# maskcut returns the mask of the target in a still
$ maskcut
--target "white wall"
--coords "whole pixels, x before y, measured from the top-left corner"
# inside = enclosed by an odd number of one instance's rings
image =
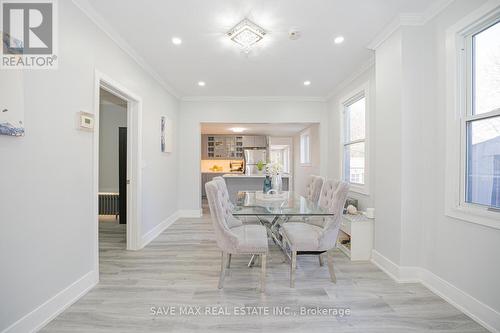
[[[200,181],[200,159],[201,143],[199,134],[201,122],[253,123],[277,123],[281,122],[292,123],[296,122],[301,123],[320,123],[321,155],[327,154],[326,143],[328,139],[327,108],[325,102],[317,101],[291,101],[287,102],[275,101],[250,101],[181,101],[180,114],[179,142],[180,146],[179,167],[180,172],[179,177],[179,205],[181,210],[188,211],[198,215],[201,206]],[[321,161],[320,173],[325,175],[327,170],[326,158]]]
[[[375,250],[402,268],[418,267],[427,272],[422,276],[460,306],[499,329],[500,317],[500,265],[495,264],[496,254],[500,252],[500,230],[482,226],[445,216],[446,138],[446,86],[448,78],[446,74],[446,30],[486,1],[456,0],[446,9],[424,26],[403,26],[376,49],[376,118],[374,131],[376,132],[375,195],[376,220],[375,225]]]
[[[99,122],[99,192],[119,192],[119,127],[127,127],[127,107],[114,104],[103,103],[100,105]]]
[[[177,170],[178,148],[171,154],[159,153],[159,116],[166,113],[175,124],[178,120],[178,102],[121,50],[77,8],[69,1],[59,1],[59,68],[55,70],[24,71],[24,88],[26,136],[22,138],[0,137],[0,151],[3,159],[0,165],[0,209],[1,213],[0,234],[2,273],[0,277],[0,332],[75,282],[93,272],[95,241],[92,191],[93,187],[93,133],[75,130],[76,111],[94,111],[94,70],[98,69],[143,98],[143,160],[142,232],[146,233],[177,210]],[[24,320],[34,323],[41,319],[31,314]],[[44,305],[42,309],[60,305],[61,300]],[[26,326],[16,331],[31,331]],[[95,275],[90,281],[95,283]]]
[[[305,191],[309,175],[320,175],[321,153],[319,126],[318,124],[314,124],[299,133],[293,137],[294,156],[296,157],[294,160],[294,188],[299,193],[306,194]],[[304,165],[300,163],[300,136],[305,133],[309,134],[310,138],[310,151],[311,163]],[[326,155],[324,155],[326,159]]]
[[[446,29],[487,1],[479,1],[456,0],[442,13],[428,24],[426,36],[430,41],[427,46],[426,52],[422,54],[426,65],[424,90],[430,101],[429,105],[421,109],[423,131],[421,137],[423,167],[422,172],[425,189],[421,194],[423,211],[419,221],[424,225],[422,266],[500,313],[500,265],[496,264],[497,258],[500,253],[500,230],[487,227],[448,217],[444,213],[445,184],[446,116],[446,51],[445,47]]]

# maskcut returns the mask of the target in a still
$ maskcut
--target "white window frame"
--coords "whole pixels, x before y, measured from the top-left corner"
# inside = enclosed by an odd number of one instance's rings
[[[345,136],[346,131],[345,124],[345,110],[348,105],[364,97],[365,99],[365,139],[355,141],[364,142],[365,144],[365,167],[364,184],[350,183],[350,191],[353,192],[368,196],[370,193],[370,172],[369,174],[370,166],[370,134],[369,130],[370,118],[370,108],[371,102],[370,95],[369,82],[367,82],[353,90],[342,98],[341,97],[339,106],[340,114],[340,171],[341,179],[345,181],[345,173],[344,162],[345,164],[344,147],[346,145]]]
[[[288,145],[271,145],[270,150],[271,155],[273,151],[281,151],[283,159],[282,168],[283,166],[283,172],[286,173],[291,173],[290,166],[290,146]]]
[[[472,102],[469,97],[472,93],[470,81],[472,60],[471,36],[476,33],[494,23],[500,15],[500,8],[496,2],[488,2],[447,30],[446,50],[447,54],[446,91],[447,128],[446,139],[446,167],[445,214],[450,217],[494,228],[500,229],[500,213],[490,210],[485,206],[466,202],[466,125],[468,121],[485,117],[495,116],[500,114],[499,110],[479,115],[472,115]]]
[[[311,135],[309,130],[306,130],[300,134],[299,141],[299,153],[300,165],[303,166],[310,166],[312,165],[311,156]],[[303,144],[303,140],[306,136],[308,138],[307,143],[307,148],[305,152],[302,150],[304,149]]]

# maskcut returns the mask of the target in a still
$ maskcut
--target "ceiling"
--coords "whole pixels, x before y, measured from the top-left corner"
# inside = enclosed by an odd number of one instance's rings
[[[201,134],[229,134],[236,135],[234,134],[249,135],[263,135],[277,137],[284,137],[293,136],[314,124],[312,123],[261,123],[259,124],[255,123],[249,124],[251,123],[201,123]],[[246,130],[241,133],[235,133],[229,129],[232,128],[243,128]]]
[[[83,7],[90,5],[92,10],[88,10],[123,40],[165,82],[180,96],[222,96],[237,97],[274,96],[325,97],[340,83],[372,59],[372,51],[366,47],[398,14],[424,11],[437,0],[206,0],[150,1],[98,0],[73,0]],[[224,34],[246,16],[269,32],[264,39],[247,56]],[[291,28],[297,28],[302,36],[297,40],[290,40],[287,35]],[[333,43],[333,38],[340,35],[345,37],[344,43],[337,45]],[[173,45],[171,37],[179,37],[183,41],[181,45]],[[198,81],[207,82],[204,87],[197,86]],[[310,86],[303,86],[306,80],[312,81]]]

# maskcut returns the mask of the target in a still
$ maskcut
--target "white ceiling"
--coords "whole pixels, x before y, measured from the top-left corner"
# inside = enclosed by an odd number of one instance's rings
[[[96,16],[116,33],[180,96],[270,96],[325,97],[340,83],[372,59],[372,52],[365,47],[399,14],[410,12],[422,12],[438,0],[235,0],[182,0],[174,1],[74,0],[82,6],[90,5]],[[265,39],[247,56],[224,35],[228,30],[246,16],[270,32]],[[293,27],[299,28],[302,37],[295,41],[288,39],[288,31]],[[345,43],[336,46],[332,41],[336,35],[344,35]],[[182,38],[183,44],[177,47],[170,42],[173,36]],[[207,82],[205,88],[197,85],[199,80]],[[303,84],[306,79],[313,83],[306,88]]]
[[[278,137],[286,137],[293,136],[312,125],[313,123],[259,123],[261,124],[253,123],[201,123],[201,134],[229,134],[236,135],[234,134],[245,135],[262,135]],[[229,129],[232,128],[243,128],[246,130],[241,133],[235,133]]]

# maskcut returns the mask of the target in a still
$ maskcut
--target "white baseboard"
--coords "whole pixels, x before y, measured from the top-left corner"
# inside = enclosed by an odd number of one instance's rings
[[[397,282],[402,283],[421,283],[437,295],[439,296],[487,329],[492,332],[500,333],[500,313],[494,309],[471,296],[450,283],[424,268],[419,267],[399,266],[375,250],[372,250],[372,257],[371,261],[383,271]]]
[[[500,332],[500,313],[489,306],[481,302],[472,296],[468,294],[431,272],[423,268],[421,272],[422,280],[422,284],[439,296],[448,302],[490,331],[498,333]]]
[[[382,255],[376,250],[372,250],[372,257],[371,262],[373,263],[398,283],[414,283],[421,282],[419,273],[420,267],[403,266],[399,266],[389,259]]]
[[[200,209],[195,209],[193,210],[180,210],[179,213],[179,217],[182,218],[198,218],[202,217],[202,210]]]
[[[179,211],[177,211],[165,220],[160,223],[155,227],[143,236],[141,238],[141,249],[147,245],[153,240],[157,237],[165,230],[170,226],[176,221],[178,220],[180,216]]]
[[[5,329],[2,333],[11,333],[18,332],[22,333],[29,332],[34,332],[40,330],[52,320],[78,300],[97,284],[99,279],[97,271],[91,271],[70,285],[26,315]]]

